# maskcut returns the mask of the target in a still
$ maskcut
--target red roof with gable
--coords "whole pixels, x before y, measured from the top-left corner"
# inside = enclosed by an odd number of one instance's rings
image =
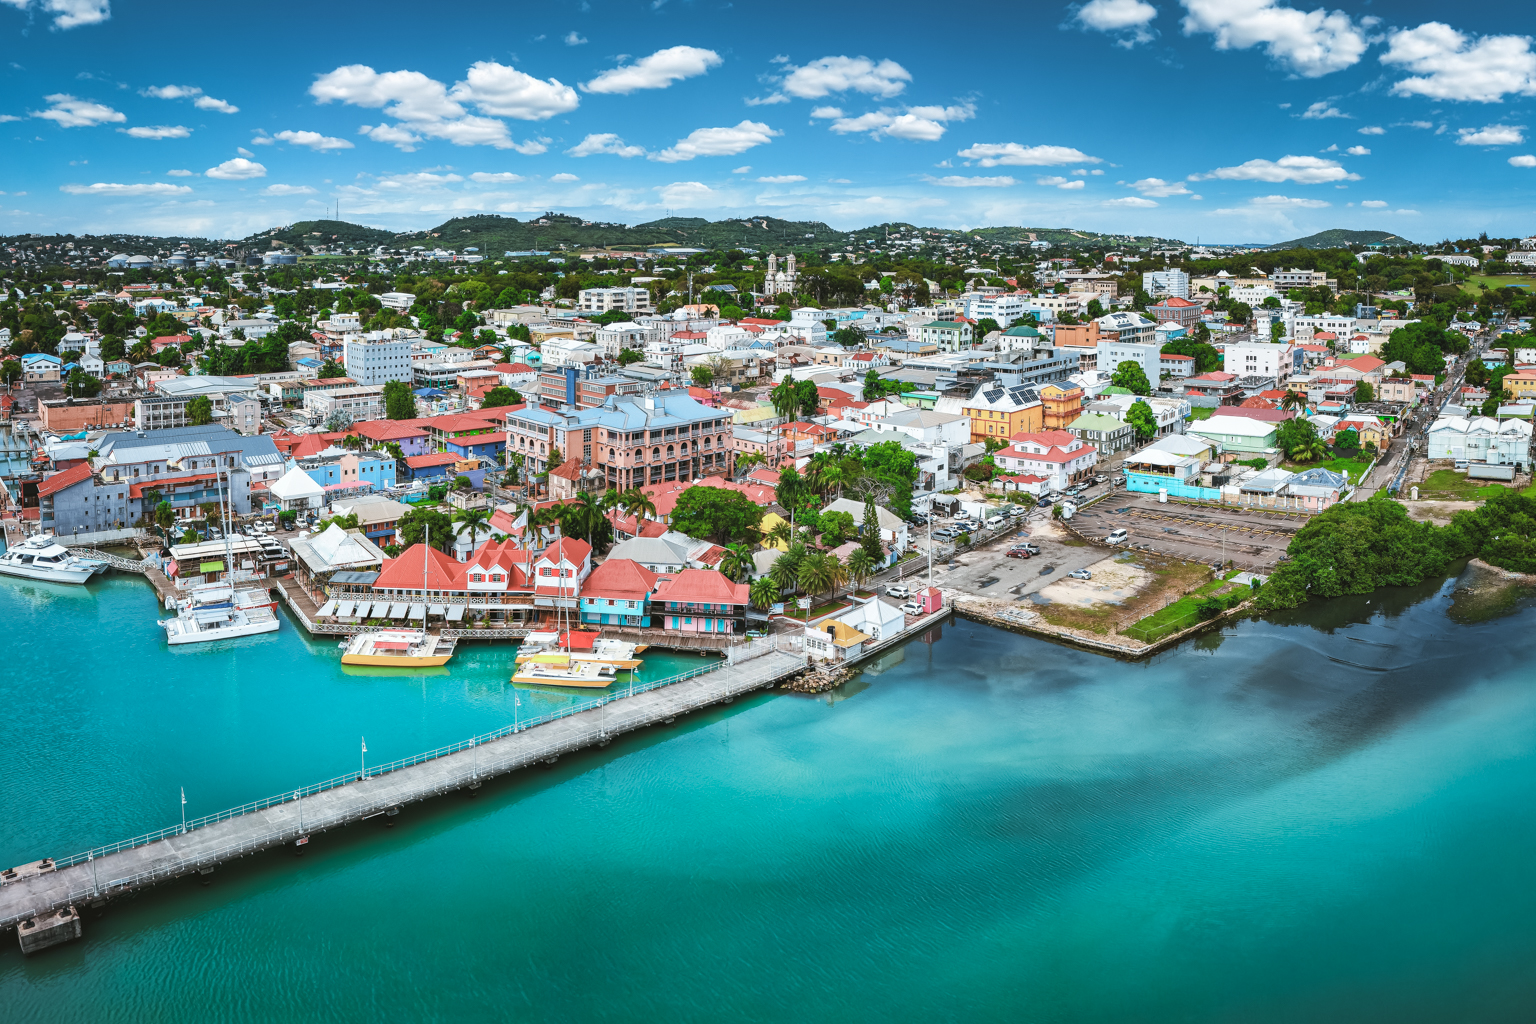
[[[93,474],[88,460],[45,479],[37,486],[37,494],[40,498],[54,494],[90,478]]]
[[[717,570],[685,569],[670,579],[664,579],[658,584],[652,600],[659,602],[747,605],[750,601],[749,585],[734,583]]]
[[[407,456],[405,460],[407,466],[413,469],[419,469],[452,464],[460,462],[462,457],[447,453],[430,453],[425,455]]]
[[[407,548],[396,559],[385,559],[378,578],[373,585],[375,590],[388,589],[423,590],[425,557],[425,590],[461,590],[464,567],[451,556],[437,549],[418,543]]]
[[[357,423],[352,426],[352,431],[371,440],[382,442],[402,440],[408,438],[426,437],[426,431],[419,426],[409,425],[404,421],[380,420],[371,420]]]
[[[630,600],[643,600],[655,589],[658,575],[631,559],[607,559],[595,568],[582,585],[582,597]]]
[[[1173,296],[1156,305],[1173,308],[1186,308],[1199,306],[1201,304],[1179,297]]]
[[[1071,448],[1080,446],[1080,439],[1070,431],[1058,429],[1038,432],[1021,432],[1011,436],[1009,440],[1014,443],[1033,443],[1045,446],[1053,446]]]

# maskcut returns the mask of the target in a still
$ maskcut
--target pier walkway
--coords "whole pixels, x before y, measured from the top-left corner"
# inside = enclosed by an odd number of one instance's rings
[[[302,841],[333,828],[397,811],[404,805],[465,788],[476,789],[487,779],[594,745],[606,745],[614,736],[659,723],[772,685],[806,668],[801,636],[780,635],[731,648],[725,661],[687,673],[602,696],[550,715],[434,750],[258,801],[158,832],[61,858],[40,861],[5,872],[0,889],[0,928],[20,928],[24,951],[55,941],[34,938],[49,929],[60,933],[59,941],[79,936],[79,921],[71,907],[85,902],[92,905],[160,882],[194,873],[209,874],[221,863],[275,846]]]

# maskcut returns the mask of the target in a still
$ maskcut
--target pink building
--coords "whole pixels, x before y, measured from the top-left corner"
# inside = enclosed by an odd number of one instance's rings
[[[742,630],[745,610],[750,601],[748,584],[734,583],[717,570],[685,569],[673,577],[660,579],[653,594],[652,609],[662,612],[662,625],[665,629],[686,632],[731,634]]]

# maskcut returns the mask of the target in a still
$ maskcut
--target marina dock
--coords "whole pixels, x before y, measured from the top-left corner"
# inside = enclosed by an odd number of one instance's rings
[[[155,884],[193,874],[209,875],[222,863],[280,845],[305,843],[329,830],[382,815],[393,815],[406,805],[459,790],[476,789],[488,779],[593,746],[603,746],[617,736],[649,726],[673,722],[678,717],[771,686],[806,669],[800,636],[780,635],[737,646],[718,664],[646,685],[606,695],[542,718],[410,757],[238,807],[179,826],[64,857],[48,858],[0,873],[0,928],[17,930],[24,952],[80,937],[79,905],[95,906]]]

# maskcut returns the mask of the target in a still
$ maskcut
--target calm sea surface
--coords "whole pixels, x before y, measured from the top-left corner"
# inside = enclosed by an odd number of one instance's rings
[[[277,850],[87,915],[84,940],[25,960],[9,935],[0,946],[0,1020],[29,1021],[709,1021],[1526,1022],[1536,1015],[1536,613],[1521,604],[1483,623],[1453,620],[1450,584],[1329,603],[1277,620],[1246,623],[1134,666],[962,622],[888,657],[828,699],[769,694],[627,737],[607,747],[402,812],[394,829],[373,821],[316,837],[302,858]],[[153,593],[140,581],[115,576],[81,590],[0,580],[0,614],[9,642],[0,687],[0,860],[11,865],[176,823],[185,786],[190,817],[357,768],[361,736],[378,762],[465,737],[570,698],[507,686],[514,647],[469,645],[437,676],[350,674],[331,642],[310,643],[288,618],[278,635],[170,651],[160,639]],[[694,663],[674,656],[649,659],[648,674]]]

